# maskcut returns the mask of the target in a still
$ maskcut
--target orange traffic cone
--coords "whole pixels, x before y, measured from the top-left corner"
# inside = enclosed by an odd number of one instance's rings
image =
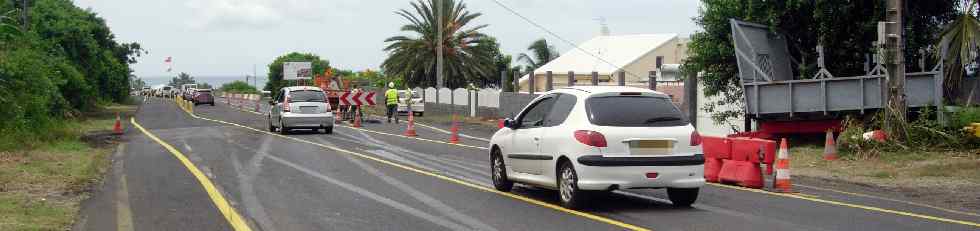
[[[402,135],[410,137],[416,137],[417,135],[414,126],[414,118],[413,113],[409,113],[408,115],[408,119],[407,128],[404,134]]]
[[[456,120],[456,116],[454,115],[453,117],[451,130],[451,134],[449,140],[450,143],[455,144],[459,142],[459,138],[458,131],[459,130],[457,121]]]
[[[362,127],[361,123],[361,119],[360,112],[358,111],[355,113],[353,127],[358,128]]]
[[[787,140],[784,138],[782,139],[775,166],[775,173],[773,187],[774,191],[785,193],[793,192],[792,188],[792,184],[790,178],[790,161],[788,151],[788,147]]]
[[[124,134],[121,126],[121,120],[120,115],[117,111],[117,116],[113,129],[113,134],[118,135]]]
[[[823,158],[826,160],[834,160],[838,159],[838,153],[834,139],[832,130],[828,130],[826,134],[825,146],[824,150],[824,154]]]

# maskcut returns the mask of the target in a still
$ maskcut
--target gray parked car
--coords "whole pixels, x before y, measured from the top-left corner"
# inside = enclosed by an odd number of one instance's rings
[[[270,101],[271,108],[268,119],[270,132],[275,132],[277,128],[281,134],[288,134],[291,129],[311,129],[315,131],[322,129],[324,133],[328,134],[332,133],[335,120],[333,113],[324,91],[317,87],[305,86],[283,87],[276,96]]]

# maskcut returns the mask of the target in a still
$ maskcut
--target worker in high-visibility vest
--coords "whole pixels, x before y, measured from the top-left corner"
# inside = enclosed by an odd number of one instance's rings
[[[385,93],[385,100],[387,108],[387,123],[391,123],[392,117],[394,117],[396,125],[399,121],[397,114],[397,106],[398,96],[397,91],[395,87],[395,82],[388,82],[388,89]]]

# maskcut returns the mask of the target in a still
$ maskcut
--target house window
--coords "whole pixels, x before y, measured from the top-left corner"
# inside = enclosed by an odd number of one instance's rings
[[[662,56],[657,56],[656,59],[656,68],[659,69],[662,67],[663,63],[663,61],[664,57]]]

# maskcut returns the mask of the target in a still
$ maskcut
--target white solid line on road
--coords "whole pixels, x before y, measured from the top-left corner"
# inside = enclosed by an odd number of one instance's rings
[[[407,184],[384,173],[356,158],[350,155],[342,155],[344,158],[357,165],[365,171],[398,189],[426,205],[438,211],[444,215],[454,219],[467,225],[471,228],[477,230],[482,230],[493,231],[498,229],[482,222],[475,218],[460,212],[454,208],[412,187]],[[318,140],[328,145],[335,146],[321,137],[317,137]]]
[[[446,130],[433,126],[422,123],[416,121],[416,122],[413,123],[418,126],[426,128],[442,133],[447,134],[451,134],[451,131]],[[465,138],[478,140],[486,142],[490,143],[489,139],[473,136],[461,133],[458,133],[459,136]],[[384,117],[382,117],[374,115],[369,115],[378,119],[387,119]]]
[[[298,165],[270,154],[267,158],[317,178],[331,184],[339,186],[344,189],[355,193],[378,202],[385,205],[401,211],[405,213],[425,220],[452,230],[468,230],[468,228],[443,218],[425,212],[377,194],[368,190],[346,182],[335,179]]]

